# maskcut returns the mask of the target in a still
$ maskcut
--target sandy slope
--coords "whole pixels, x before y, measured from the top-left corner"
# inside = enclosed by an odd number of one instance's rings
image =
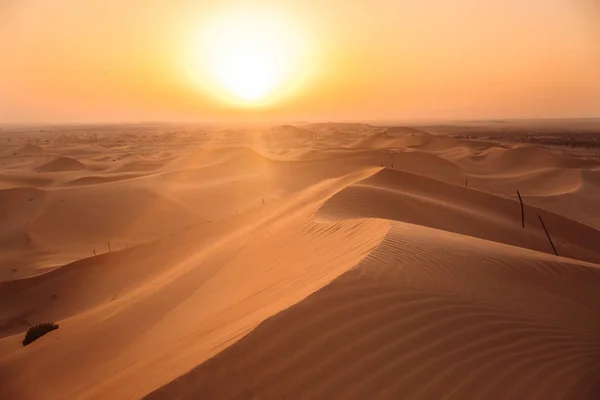
[[[600,272],[599,161],[531,146],[517,146],[436,136],[411,128],[377,128],[364,125],[313,124],[300,127],[285,126],[262,131],[232,131],[160,133],[145,130],[43,136],[38,142],[13,138],[0,154],[0,399],[47,399],[232,398],[493,398],[592,399],[600,395]],[[20,342],[29,325],[46,321],[60,322],[60,329],[23,348]],[[561,257],[555,257],[537,217],[543,217]],[[525,228],[521,227],[517,189],[525,199]]]
[[[265,208],[236,222],[240,230],[233,234],[219,223],[191,231],[176,240],[165,239],[173,247],[163,254],[166,243],[144,246],[119,254],[111,254],[79,262],[30,280],[8,282],[1,287],[5,334],[11,334],[23,320],[55,319],[63,322],[53,341],[50,335],[46,341],[4,356],[0,372],[10,383],[4,387],[9,396],[22,396],[24,388],[32,392],[26,396],[58,396],[62,393],[88,398],[140,396],[158,383],[176,378],[255,326],[258,322],[296,302],[327,283],[355,264],[373,248],[387,231],[386,225],[376,221],[352,221],[323,224],[312,222],[307,217],[321,199],[344,182],[335,181],[309,189],[272,212]],[[81,357],[76,348],[86,348],[86,363],[70,374],[63,373]],[[29,365],[30,356],[43,361],[33,368]],[[149,375],[139,373],[140,369],[150,371],[152,384],[147,388]],[[38,375],[48,368],[55,372],[44,373],[43,384]],[[92,286],[95,291],[83,291],[79,288]],[[173,344],[159,350],[160,342]],[[223,230],[224,237],[213,238]],[[62,359],[61,367],[57,365],[57,358]]]
[[[195,398],[227,399],[238,398],[326,398],[505,399],[513,398],[566,399],[593,399],[600,391],[598,380],[600,349],[598,342],[600,303],[598,266],[402,223],[393,223],[390,232],[379,246],[355,268],[302,302],[268,320],[239,342],[177,380],[149,395],[148,399]]]

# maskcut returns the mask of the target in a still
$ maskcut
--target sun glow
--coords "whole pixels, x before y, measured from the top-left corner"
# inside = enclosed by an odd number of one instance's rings
[[[201,31],[200,40],[196,41],[193,51],[194,55],[190,65],[192,77],[217,95],[228,100],[246,105],[261,105],[286,95],[306,77],[308,65],[307,61],[306,43],[302,39],[290,20],[279,14],[252,11],[234,13],[230,12],[216,16]]]

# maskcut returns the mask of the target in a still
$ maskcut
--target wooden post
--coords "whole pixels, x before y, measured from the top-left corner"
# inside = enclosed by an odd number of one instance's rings
[[[265,204],[264,197],[263,199],[262,197],[262,201],[263,207]]]
[[[522,226],[523,228],[525,227],[524,214],[524,207],[522,199],[519,191],[517,189],[517,193],[520,201],[521,207],[522,222]]]
[[[556,249],[548,232],[543,221],[541,216],[538,214],[539,219],[545,232],[548,239],[551,245],[555,255],[558,256],[557,250]]]
[[[466,187],[468,187],[468,179],[466,179],[465,186]]]
[[[111,243],[107,241],[108,248],[109,252],[112,252],[110,244]]]
[[[93,249],[93,253],[95,257],[96,256],[96,252],[94,247]]]

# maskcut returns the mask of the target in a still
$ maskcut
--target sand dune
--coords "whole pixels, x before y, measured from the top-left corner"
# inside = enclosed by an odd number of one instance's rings
[[[34,173],[30,171],[25,171],[21,172],[6,172],[0,174],[0,189],[18,189],[26,187],[33,187],[38,188],[47,186],[51,186],[55,182],[54,178]]]
[[[14,189],[0,190],[0,219],[2,223],[0,227],[0,242],[5,243],[28,243],[30,239],[28,232],[28,228],[32,220],[38,212],[44,201],[46,193],[42,190],[31,188]]]
[[[373,149],[389,147],[394,146],[391,142],[395,139],[385,131],[383,132],[377,132],[366,136],[357,140],[347,147],[351,148],[358,149],[363,149],[368,148]]]
[[[163,164],[163,162],[159,161],[138,160],[136,161],[128,162],[116,168],[112,169],[111,173],[112,172],[132,172],[147,171],[151,171],[160,168]]]
[[[26,144],[13,151],[13,154],[16,155],[20,156],[25,155],[37,155],[43,153],[44,149],[40,146],[29,143]]]
[[[64,186],[72,186],[95,185],[109,183],[138,178],[145,175],[134,173],[116,173],[110,175],[90,176],[86,176],[70,180],[63,183]]]
[[[538,215],[542,216],[554,236],[562,254],[568,257],[594,262],[600,262],[597,245],[600,241],[600,232],[594,229],[540,209],[528,205],[525,222],[526,228],[521,227],[521,216],[519,202],[478,191],[399,171],[384,170],[371,177],[337,193],[323,206],[318,215],[328,219],[365,218],[381,218],[436,228],[522,247],[544,252],[552,252],[544,232],[538,220]]]
[[[460,141],[449,137],[443,137],[431,135],[430,134],[426,135],[422,134],[422,135],[414,137],[420,138],[418,142],[413,142],[407,146],[424,151],[433,152],[433,153],[444,152],[454,148],[460,145]]]
[[[422,399],[594,399],[600,395],[600,224],[600,163],[593,154],[572,154],[537,146],[462,139],[432,134],[418,128],[325,123],[267,129],[164,132],[122,129],[95,135],[41,136],[43,146],[11,143],[0,170],[0,399],[169,399],[393,398]],[[61,327],[24,348],[20,343],[29,325],[49,321],[59,322]],[[555,256],[537,215],[542,217],[560,256]],[[515,192],[519,189],[525,202],[525,228],[521,227],[521,209]]]
[[[191,238],[166,239],[175,249],[161,257],[155,257],[163,246],[151,246],[154,250],[134,264],[125,260],[127,267],[111,258],[120,254],[97,257],[87,262],[102,262],[103,268],[85,268],[86,264],[68,266],[49,274],[26,281],[8,282],[0,291],[6,295],[1,304],[23,304],[24,311],[9,309],[16,316],[5,319],[3,331],[10,332],[17,320],[33,318],[26,310],[43,313],[38,318],[60,317],[64,328],[58,341],[46,341],[53,346],[36,346],[39,358],[49,361],[73,346],[73,341],[90,344],[95,350],[87,354],[88,366],[79,370],[84,376],[65,376],[55,364],[56,374],[45,375],[45,382],[37,385],[36,393],[55,396],[68,386],[69,393],[83,397],[100,398],[112,395],[123,397],[147,378],[124,367],[136,359],[146,346],[166,340],[181,345],[181,351],[156,352],[144,361],[145,369],[153,370],[160,381],[174,379],[256,325],[261,320],[296,302],[327,283],[346,270],[369,252],[387,231],[383,224],[376,222],[347,222],[328,224],[311,223],[307,216],[323,196],[347,182],[342,180],[309,189],[271,210],[265,209],[248,216],[243,231],[233,235],[229,233],[212,243],[204,238],[220,230],[219,225],[203,235],[196,231],[190,231]],[[25,353],[17,351],[5,356],[1,369],[2,375],[9,377],[5,392],[12,396],[22,384],[38,375],[22,357]],[[105,321],[103,330],[119,329],[126,320],[137,320],[117,342],[106,342],[103,334],[88,324],[99,317]],[[111,381],[92,388],[87,383],[118,371],[124,372]],[[50,304],[44,309],[32,306],[51,297],[53,293],[61,306]],[[206,338],[193,345],[187,334],[193,331]],[[167,364],[176,364],[170,371],[161,368],[163,357],[175,357]],[[92,292],[78,290],[91,282],[99,290]],[[307,254],[313,252],[312,256],[297,258],[297,251]],[[89,327],[84,329],[68,329],[68,325]],[[76,360],[66,358],[64,368]],[[171,330],[172,323],[179,325],[183,329]],[[196,349],[191,353],[185,353],[191,344]],[[198,318],[188,318],[192,311]],[[42,369],[48,368],[42,363],[37,366]],[[74,280],[80,275],[84,281]],[[344,246],[333,246],[342,241]]]
[[[247,158],[249,152],[251,157],[254,152],[248,148],[238,147],[229,147],[227,148],[203,148],[192,152],[167,164],[167,168],[171,170],[186,169],[196,167],[206,167],[218,164],[231,159],[235,157],[239,153],[246,153]]]
[[[556,154],[540,146],[528,145],[522,145],[517,147],[507,148],[493,147],[483,151],[475,157],[463,161],[463,165],[468,168],[476,168],[478,173],[482,174],[486,173],[490,174],[528,171],[551,168],[549,167],[570,169],[577,168],[592,168],[598,165],[598,161],[593,158],[581,158]]]
[[[78,160],[68,157],[57,157],[49,161],[43,163],[36,167],[36,170],[44,172],[72,171],[76,171],[86,169],[86,166]]]
[[[576,169],[548,168],[512,174],[497,174],[492,177],[487,176],[473,175],[469,177],[471,184],[482,188],[486,186],[493,187],[496,192],[504,193],[513,195],[518,189],[523,196],[557,196],[578,191],[582,189],[586,184],[586,180],[582,174],[584,171]]]
[[[527,199],[528,202],[541,207],[559,212],[568,217],[579,222],[586,224],[600,230],[600,209],[597,205],[597,199],[600,198],[600,174],[598,170],[582,170],[580,173],[580,184],[575,190],[565,191],[554,196],[537,196],[534,194]]]
[[[594,265],[583,264],[538,253],[410,225],[394,223],[385,240],[355,268],[297,305],[267,320],[250,334],[215,357],[147,397],[151,399],[190,398],[345,398],[456,398],[535,398],[544,399],[593,398],[598,392],[598,327],[600,270]]]

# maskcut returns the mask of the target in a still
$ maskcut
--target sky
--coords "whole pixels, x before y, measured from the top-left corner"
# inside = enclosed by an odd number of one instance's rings
[[[258,0],[254,1],[160,0],[0,0],[0,123],[57,123],[167,121],[242,121],[248,118],[283,121],[376,121],[600,117],[600,0]],[[279,53],[295,76],[294,84],[273,92],[270,100],[260,104],[233,102],[217,90],[214,75],[202,72],[211,61],[197,44],[206,42],[206,27],[232,14],[241,15],[261,14],[279,21],[302,42],[302,52],[294,52],[295,47],[284,42]],[[214,38],[216,43],[232,43]]]

